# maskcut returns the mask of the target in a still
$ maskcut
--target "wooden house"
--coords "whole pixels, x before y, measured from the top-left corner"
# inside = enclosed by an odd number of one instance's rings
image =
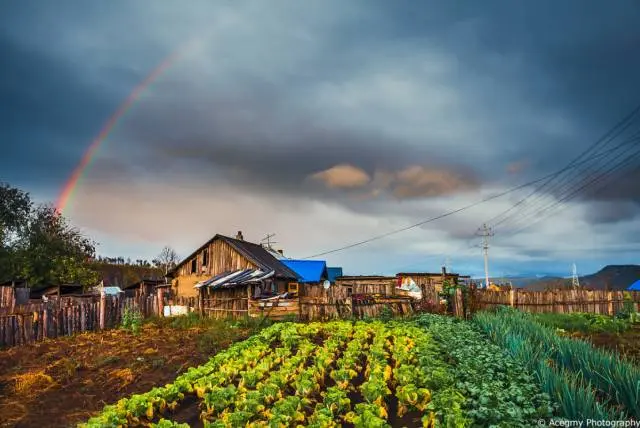
[[[127,297],[132,297],[144,295],[156,294],[157,288],[162,287],[170,288],[170,284],[167,286],[167,279],[162,279],[154,278],[152,279],[143,279],[134,283],[128,285],[123,288],[124,292]]]
[[[325,283],[329,283],[329,276],[327,267],[325,261],[313,260],[304,260],[284,259],[280,261],[298,275],[299,290],[295,290],[302,296],[310,296],[318,294],[319,289],[324,287]]]
[[[251,283],[252,287],[250,291],[250,296],[267,295],[277,295],[287,292],[290,283],[297,284],[298,276],[264,247],[244,240],[240,231],[235,239],[218,234],[202,245],[182,261],[166,275],[171,279],[173,295],[179,297],[191,297],[203,294],[203,299],[215,292],[217,297],[223,294],[236,295],[231,291],[237,285]],[[240,275],[241,271],[254,276],[246,277]],[[241,294],[247,298],[246,288]]]

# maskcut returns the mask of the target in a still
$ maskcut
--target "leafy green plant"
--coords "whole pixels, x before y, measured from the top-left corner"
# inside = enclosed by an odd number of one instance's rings
[[[565,416],[575,419],[585,418],[604,419],[625,419],[617,409],[622,408],[628,416],[640,417],[640,369],[611,353],[597,349],[585,341],[558,336],[554,330],[537,322],[529,315],[507,307],[494,313],[478,313],[474,320],[494,341],[502,346],[545,381],[545,385],[566,385],[561,389],[556,388],[547,390],[550,394],[554,394],[564,411],[576,411]],[[545,364],[554,370],[544,369]],[[599,397],[610,397],[610,401],[605,399]]]
[[[541,313],[530,315],[537,321],[545,326],[568,331],[576,331],[584,333],[598,333],[603,332],[616,333],[620,333],[629,329],[630,325],[626,318],[610,317],[605,315],[589,313],[570,313],[566,314],[552,313]]]
[[[133,309],[128,307],[123,310],[121,326],[122,328],[131,332],[135,335],[139,334],[141,328],[143,323],[143,318],[142,313],[137,309]]]
[[[424,327],[441,346],[441,350],[446,353],[446,358],[451,360],[455,388],[464,396],[464,400],[460,405],[466,418],[471,419],[471,425],[475,427],[502,426],[533,426],[539,418],[551,417],[553,410],[550,397],[541,390],[536,381],[522,366],[500,348],[489,341],[468,322],[431,314],[423,314],[416,319],[416,323]]]
[[[390,307],[389,305],[385,305],[381,310],[377,318],[383,321],[387,321],[391,320],[394,316],[393,311]]]

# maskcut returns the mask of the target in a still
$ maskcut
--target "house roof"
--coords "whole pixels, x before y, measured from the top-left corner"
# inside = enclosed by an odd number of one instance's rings
[[[442,272],[433,273],[425,272],[410,272],[408,273],[404,272],[402,273],[397,273],[396,276],[425,276],[434,277],[443,276]],[[451,277],[459,277],[460,275],[456,273],[451,273],[447,272],[444,276]]]
[[[342,267],[327,267],[328,280],[332,283],[334,283],[335,282],[337,277],[341,277],[343,275],[343,271]]]
[[[627,290],[632,291],[640,291],[640,280],[637,280],[627,288]]]
[[[265,248],[258,244],[252,243],[247,241],[234,239],[220,234],[217,234],[197,249],[182,261],[166,275],[172,278],[178,270],[182,266],[215,240],[221,240],[225,242],[250,261],[256,265],[256,267],[262,271],[274,271],[274,277],[296,279],[298,275],[286,266]]]
[[[285,260],[280,260],[283,264],[298,274],[299,278],[299,282],[306,283],[312,283],[321,281],[328,278],[326,263],[325,261],[309,260],[294,260],[289,259]]]
[[[139,288],[142,284],[155,285],[155,286],[165,284],[167,280],[158,278],[154,278],[152,279],[143,279],[141,280],[123,287],[123,289],[130,289]]]

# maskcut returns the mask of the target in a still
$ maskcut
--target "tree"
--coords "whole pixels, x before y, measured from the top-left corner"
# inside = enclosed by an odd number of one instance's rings
[[[32,209],[32,203],[29,194],[21,190],[12,187],[5,183],[0,182],[0,281],[7,281],[17,279],[19,270],[16,249],[16,241],[24,232],[28,224],[29,215]]]
[[[48,205],[42,205],[31,211],[27,227],[17,243],[17,253],[20,277],[27,279],[30,284],[37,285],[72,283],[80,284],[86,287],[96,285],[99,280],[99,274],[90,267],[90,262],[95,256],[95,243],[69,224],[67,220],[53,207]]]
[[[177,253],[169,246],[165,246],[155,260],[153,260],[153,264],[163,269],[166,275],[169,271],[175,267],[179,261]]]

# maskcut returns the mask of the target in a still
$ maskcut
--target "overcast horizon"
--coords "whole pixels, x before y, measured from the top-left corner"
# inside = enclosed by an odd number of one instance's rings
[[[99,3],[64,0],[53,2],[22,1],[4,5],[0,33],[4,64],[0,71],[0,94],[6,111],[0,117],[0,180],[30,192],[37,202],[54,202],[90,144],[126,98],[171,54],[182,56],[155,79],[110,132],[80,182],[64,214],[98,243],[99,255],[152,259],[168,244],[183,258],[218,233],[233,237],[241,229],[246,240],[258,242],[271,232],[287,257],[302,258],[341,247],[417,223],[560,170],[640,104],[640,3],[631,0],[606,3],[592,1],[540,2],[485,1],[403,3],[375,1],[189,2],[189,7],[170,1],[136,3],[119,0]],[[637,161],[629,164],[603,189],[588,188],[565,202],[563,188],[543,187],[532,201],[516,207],[490,238],[490,276],[549,274],[568,276],[575,261],[580,274],[590,274],[609,264],[639,264],[640,172]],[[485,269],[477,229],[518,202],[534,189],[526,188],[433,222],[321,258],[351,274],[393,274],[403,271],[438,271],[444,262],[455,272],[477,276]],[[577,171],[572,183],[593,172],[595,163]],[[543,209],[556,202],[561,209]]]

